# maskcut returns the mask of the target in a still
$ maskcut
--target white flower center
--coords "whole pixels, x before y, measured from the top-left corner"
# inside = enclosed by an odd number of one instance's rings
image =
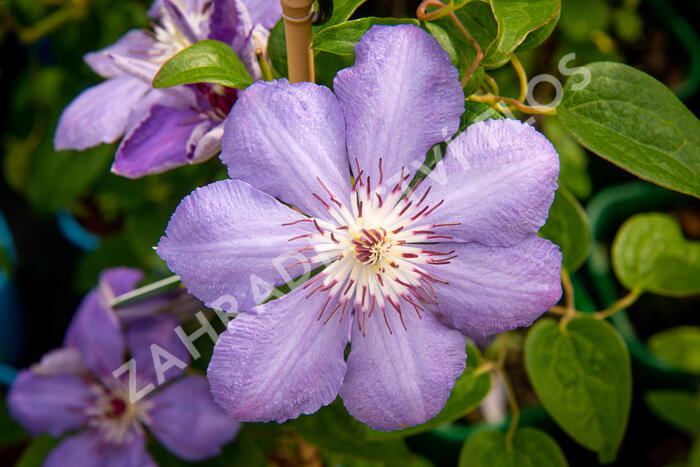
[[[318,319],[325,317],[325,324],[339,311],[341,321],[348,311],[348,303],[353,301],[359,329],[364,330],[365,320],[373,315],[375,308],[379,309],[384,317],[388,330],[392,331],[386,316],[388,303],[404,324],[402,314],[406,305],[412,307],[420,318],[426,302],[438,303],[433,283],[448,284],[424,270],[426,264],[436,265],[449,264],[455,251],[440,251],[439,246],[430,244],[439,239],[450,240],[449,236],[439,234],[435,228],[456,224],[427,224],[425,218],[441,205],[444,199],[430,206],[427,201],[430,188],[425,191],[420,199],[412,199],[418,184],[405,196],[403,186],[410,176],[402,171],[399,180],[385,197],[381,158],[379,162],[380,180],[374,190],[369,176],[365,177],[359,167],[351,195],[351,206],[346,206],[317,178],[326,195],[328,202],[320,196],[312,194],[327,208],[333,222],[310,217],[286,225],[307,222],[313,223],[317,233],[298,236],[291,239],[308,238],[311,245],[292,253],[313,252],[313,257],[291,265],[329,263],[328,267],[302,287],[310,289],[307,298],[316,293],[327,293],[328,297]]]
[[[163,63],[182,50],[193,44],[178,28],[177,23],[172,17],[168,9],[162,6],[160,17],[160,24],[153,25],[154,34],[156,42],[151,52],[151,56],[150,61],[157,64]],[[204,8],[201,12],[189,8],[186,2],[182,0],[172,0],[176,7],[182,12],[183,16],[189,27],[198,37],[203,39],[203,33],[200,29],[201,24],[211,15],[211,8]]]

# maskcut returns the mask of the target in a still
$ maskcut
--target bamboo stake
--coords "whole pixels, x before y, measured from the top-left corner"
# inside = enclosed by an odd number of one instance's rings
[[[289,81],[293,83],[305,81],[314,81],[314,66],[313,53],[311,48],[312,38],[312,8],[313,0],[281,0],[286,36]]]

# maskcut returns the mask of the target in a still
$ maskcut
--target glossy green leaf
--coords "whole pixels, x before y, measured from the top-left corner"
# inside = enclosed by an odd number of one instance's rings
[[[433,22],[425,23],[424,26],[450,54],[453,63],[458,69],[461,79],[476,59],[476,52],[473,46],[449,17],[443,17]],[[471,2],[454,12],[457,17],[484,52],[494,40],[497,34],[497,23],[488,4],[481,2]],[[478,66],[465,91],[467,95],[472,94],[477,89],[484,74],[483,66]]]
[[[525,41],[526,37],[532,32],[543,27],[554,20],[560,11],[560,0],[491,0],[491,8],[498,24],[498,33],[496,39],[489,47],[485,54],[483,62],[485,66],[500,64],[521,44]]]
[[[288,71],[285,30],[283,19],[280,19],[270,32],[270,37],[268,43],[268,53],[274,68],[276,72],[283,76],[288,76]],[[345,22],[366,0],[334,0],[333,5],[333,13],[329,21],[321,25],[312,27],[313,38],[325,29]]]
[[[700,435],[700,399],[698,396],[688,392],[677,390],[653,390],[645,394],[645,401],[655,415],[676,428],[691,435]]]
[[[511,448],[507,446],[505,434],[500,431],[491,430],[478,432],[470,437],[465,444],[461,452],[459,462],[459,467],[519,467],[523,466],[550,467],[560,467],[568,465],[563,453],[557,442],[547,434],[539,430],[526,427],[517,430],[514,435]]]
[[[559,246],[563,255],[562,266],[569,272],[573,272],[579,268],[586,259],[590,248],[591,233],[586,214],[578,201],[565,188],[560,188],[556,191],[554,201],[550,209],[548,219],[539,232],[540,236],[548,239]]]
[[[333,26],[324,29],[314,36],[312,46],[315,51],[323,51],[340,55],[354,55],[354,46],[360,39],[362,35],[374,25],[419,24],[418,20],[405,18],[388,18],[368,17],[346,22]]]
[[[15,467],[41,467],[47,455],[59,444],[60,441],[48,435],[41,435],[40,437],[34,438],[22,454],[19,460],[15,463]]]
[[[570,321],[563,330],[557,321],[546,319],[539,322],[528,333],[525,344],[525,367],[537,395],[545,408],[562,429],[581,445],[598,453],[602,463],[613,460],[626,428],[630,409],[632,384],[629,353],[622,340],[609,323],[588,317],[579,317]]]
[[[553,117],[548,117],[543,120],[542,129],[544,134],[552,143],[559,154],[560,166],[560,170],[558,180],[559,184],[568,190],[573,194],[580,199],[586,199],[591,195],[592,189],[592,181],[587,169],[588,165],[588,155],[585,149],[574,140],[565,130],[557,118]]]
[[[232,88],[243,89],[251,84],[252,80],[245,66],[232,48],[222,42],[214,40],[204,40],[194,44],[179,52],[163,64],[153,80],[153,87],[158,88],[164,88],[183,84],[204,83],[213,83]]]
[[[468,365],[463,375],[458,378],[445,406],[434,418],[421,425],[391,432],[383,432],[369,429],[365,439],[372,440],[381,440],[401,438],[430,430],[439,426],[461,418],[475,409],[488,394],[491,387],[491,377],[489,373],[473,374],[481,359],[479,349],[469,342],[467,346]]]
[[[617,233],[612,248],[612,260],[615,273],[625,287],[669,296],[685,296],[700,293],[700,242],[692,242],[685,239],[678,223],[669,215],[657,213],[635,215],[625,222]]]
[[[700,122],[667,87],[650,76],[627,65],[609,62],[596,62],[583,67],[568,79],[563,91],[563,99],[557,108],[558,116],[569,133],[584,146],[603,158],[641,178],[671,189],[700,197]]]
[[[650,337],[648,341],[648,346],[651,352],[655,354],[664,360],[675,369],[691,373],[700,374],[700,327],[696,326],[681,326],[662,331]]]
[[[515,52],[516,53],[535,49],[540,46],[552,33],[558,24],[561,14],[561,2],[559,1],[560,5],[555,16],[551,20],[541,27],[528,34],[526,38],[518,47]]]
[[[348,414],[340,399],[336,399],[331,405],[322,408],[314,414],[300,416],[295,423],[297,430],[306,440],[324,450],[341,455],[354,458],[387,461],[393,461],[409,457],[410,453],[401,439],[367,442],[365,437],[369,428]]]

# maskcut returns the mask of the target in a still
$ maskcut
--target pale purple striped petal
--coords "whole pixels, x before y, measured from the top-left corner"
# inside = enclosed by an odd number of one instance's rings
[[[150,89],[148,85],[130,76],[117,76],[85,90],[66,107],[60,116],[54,138],[54,145],[57,150],[83,150],[104,143],[111,143],[118,140],[124,132],[131,110],[146,93]]]
[[[121,444],[111,444],[104,439],[99,431],[92,429],[67,438],[47,456],[42,467],[64,467],[69,466],[92,467],[157,467],[146,449],[144,437],[139,435]]]
[[[188,376],[169,385],[150,398],[149,402],[152,406],[148,413],[148,426],[157,439],[171,452],[188,461],[198,461],[220,454],[222,447],[233,439],[240,428],[240,423],[227,416],[213,400],[207,381],[203,376]]]
[[[458,129],[460,117],[464,110],[464,96],[456,68],[451,63],[449,56],[432,36],[414,25],[375,26],[365,33],[355,47],[356,61],[353,66],[340,71],[334,80],[334,90],[345,115],[348,152],[354,169],[357,157],[361,169],[374,180],[378,180],[378,159],[382,158],[385,181],[397,181],[403,167],[412,174],[421,166],[430,147],[452,136]]]
[[[249,11],[253,23],[258,23],[270,31],[281,17],[282,11],[280,2],[267,0],[243,0]]]
[[[310,222],[303,221],[292,225],[282,226],[305,218],[268,195],[239,180],[227,180],[217,182],[197,189],[182,201],[173,215],[157,248],[158,255],[166,261],[170,270],[179,275],[190,292],[210,306],[217,307],[216,302],[223,297],[232,297],[237,304],[232,311],[246,310],[266,299],[274,287],[285,283],[305,272],[302,265],[287,269],[294,263],[307,257],[291,254],[307,245],[304,238],[289,242],[291,238],[315,232]]]
[[[108,58],[106,54],[110,53],[127,57],[131,57],[139,59],[148,59],[156,41],[143,30],[139,29],[135,29],[127,32],[115,43],[107,47],[97,51],[86,54],[83,58],[93,71],[103,77],[108,78],[122,74],[124,72],[114,65],[113,61]]]
[[[46,433],[57,437],[68,431],[77,429],[87,424],[88,418],[85,412],[91,404],[95,394],[90,387],[89,382],[81,377],[69,374],[61,374],[50,376],[40,376],[32,370],[23,370],[18,374],[9,391],[7,402],[10,415],[16,420],[31,434],[35,436]]]
[[[413,309],[403,309],[404,328],[397,312],[392,308],[386,310],[388,326],[384,320],[381,310],[376,309],[371,317],[367,317],[365,333],[359,331],[357,326],[352,326],[351,351],[347,362],[348,370],[340,394],[349,413],[362,422],[377,430],[390,431],[424,423],[436,415],[444,406],[457,377],[464,371],[466,363],[465,340],[459,332],[448,328],[439,322],[429,313],[422,313],[422,320]]]
[[[215,347],[207,374],[215,400],[233,417],[241,421],[283,421],[314,412],[335,399],[341,386],[346,369],[343,353],[347,342],[348,328],[352,321],[349,310],[345,310],[344,320],[340,322],[340,310],[327,322],[317,319],[327,298],[327,294],[317,293],[308,298],[309,290],[299,287],[286,295],[242,314],[229,323],[228,330],[222,333]],[[326,317],[336,308],[337,300],[327,304],[325,312]]]
[[[425,220],[430,223],[460,223],[439,228],[439,234],[453,237],[455,241],[476,242],[486,245],[503,246],[514,246],[535,233],[546,221],[556,188],[559,169],[559,159],[554,147],[544,136],[529,125],[516,120],[489,120],[472,125],[450,143],[445,157],[437,166],[419,190],[424,190],[431,186],[428,201],[436,203],[444,198],[444,203]]]
[[[292,84],[285,80],[270,82],[257,82],[244,91],[233,108],[226,122],[221,157],[231,178],[244,180],[256,188],[295,206],[307,213],[321,217],[328,217],[327,209],[312,196],[313,191],[327,197],[318,179],[319,177],[339,201],[349,203],[350,182],[345,145],[345,120],[335,97],[328,88],[307,82]]]
[[[527,326],[558,302],[561,295],[560,277],[562,256],[557,246],[549,241],[533,235],[518,245],[511,247],[488,247],[473,243],[452,243],[442,244],[457,254],[450,264],[426,266],[430,273],[441,280],[448,281],[449,285],[436,284],[438,308],[452,323],[455,327],[471,337],[487,336],[520,327]]]

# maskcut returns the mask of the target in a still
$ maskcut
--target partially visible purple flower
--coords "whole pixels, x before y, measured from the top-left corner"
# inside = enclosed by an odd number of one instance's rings
[[[267,0],[156,0],[149,13],[158,20],[153,31],[131,30],[109,47],[86,55],[83,60],[97,73],[108,80],[84,91],[64,110],[59,120],[54,140],[56,150],[70,149],[81,150],[103,143],[111,143],[125,136],[117,152],[112,172],[131,178],[162,172],[184,164],[202,162],[219,153],[224,121],[240,92],[218,85],[202,84],[182,86],[161,90],[151,89],[151,82],[161,65],[179,51],[200,40],[215,39],[230,45],[243,61],[254,80],[260,79],[261,74],[255,51],[259,48],[266,49],[269,28],[279,19],[281,12],[279,2]]]
[[[68,329],[63,347],[46,354],[38,364],[19,373],[8,394],[8,405],[11,415],[33,435],[45,433],[57,437],[70,432],[78,431],[66,437],[49,455],[43,465],[50,467],[78,466],[89,467],[115,466],[124,467],[155,466],[145,446],[147,428],[169,451],[186,460],[201,460],[218,454],[222,446],[234,438],[241,424],[228,417],[214,402],[205,378],[198,376],[182,376],[182,368],[173,367],[162,373],[165,384],[139,400],[131,398],[129,380],[115,378],[112,373],[124,364],[127,353],[135,359],[136,389],[140,391],[149,384],[158,385],[158,376],[152,361],[152,344],[185,363],[190,359],[187,350],[174,332],[177,322],[173,317],[161,314],[135,320],[126,329],[109,306],[109,300],[132,289],[143,277],[140,271],[124,268],[103,271],[97,288],[86,295]],[[154,306],[162,306],[162,301],[154,300]]]
[[[241,313],[220,337],[207,372],[213,395],[225,410],[241,421],[282,421],[315,411],[340,395],[350,414],[373,428],[387,431],[423,423],[440,412],[466,362],[464,334],[478,339],[531,323],[560,299],[561,254],[555,245],[535,235],[546,219],[557,186],[558,158],[552,144],[532,127],[515,120],[492,120],[474,124],[449,143],[446,155],[425,180],[408,191],[408,183],[422,164],[428,149],[457,132],[465,98],[450,57],[431,36],[416,26],[373,26],[356,45],[356,64],[337,74],[333,91],[311,83],[257,82],[243,93],[227,120],[221,157],[233,180],[217,182],[194,191],[177,208],[156,250],[194,295],[213,306],[223,296],[233,296]],[[280,268],[294,278],[320,265],[326,268],[282,297],[259,305],[273,287],[288,282]],[[343,356],[350,335],[351,347],[347,362]]]

